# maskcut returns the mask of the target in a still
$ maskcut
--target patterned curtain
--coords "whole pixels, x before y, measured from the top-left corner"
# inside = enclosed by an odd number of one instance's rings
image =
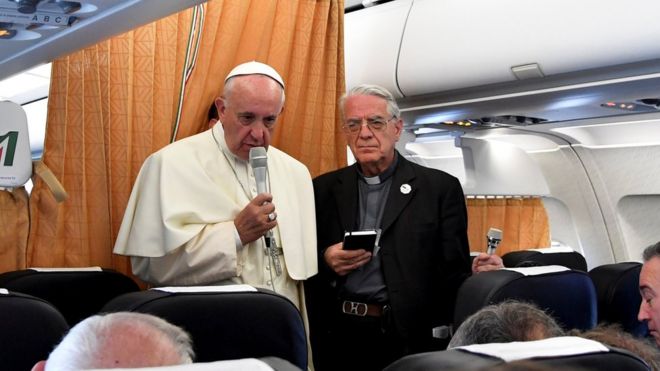
[[[289,153],[307,165],[314,176],[345,164],[345,145],[338,126],[337,99],[344,91],[343,40],[343,1],[319,0],[211,0],[200,9],[184,11],[54,61],[49,100],[46,136],[43,159],[68,191],[69,199],[58,205],[43,182],[37,180],[30,198],[31,225],[26,266],[75,267],[97,265],[130,274],[129,259],[111,254],[113,245],[134,180],[145,158],[171,141],[173,136],[179,139],[206,129],[208,107],[221,90],[224,76],[236,64],[250,60],[256,60],[271,64],[281,73],[287,85],[285,110],[274,136],[273,145]],[[182,81],[187,82],[182,96]]]
[[[11,190],[0,190],[0,272],[22,269],[25,265],[29,226],[28,199],[28,195],[24,187],[18,187]]]
[[[189,81],[190,87],[186,92],[181,122],[189,124],[179,129],[177,138],[182,138],[206,129],[208,108],[216,97],[221,94],[224,76],[236,65],[247,61],[254,60],[270,64],[282,75],[286,86],[286,99],[285,108],[274,134],[272,144],[306,164],[313,177],[346,165],[345,141],[339,127],[338,99],[345,90],[343,43],[343,1],[293,0],[225,1],[216,0],[208,3],[198,59]]]
[[[112,255],[113,244],[133,182],[145,157],[168,143],[176,106],[180,74],[191,21],[191,11],[188,10],[129,32],[54,61],[48,105],[47,127],[43,160],[52,170],[68,192],[69,199],[58,205],[44,183],[38,179],[31,195],[31,225],[27,262],[27,266],[51,266],[72,267],[96,265],[108,268],[115,268],[125,273],[130,271],[127,259]]]
[[[497,254],[501,256],[511,251],[546,247],[550,247],[550,232],[547,214],[541,198],[536,197],[530,198],[516,197],[512,198],[467,198],[468,218],[468,234],[471,252],[485,252],[487,245],[486,236],[490,228],[502,229],[503,235],[502,241],[497,250]]]

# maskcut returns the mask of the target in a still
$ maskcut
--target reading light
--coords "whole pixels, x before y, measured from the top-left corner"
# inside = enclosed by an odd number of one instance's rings
[[[77,20],[77,16],[73,15],[76,11],[80,10],[82,6],[80,2],[59,0],[7,0],[13,3],[17,4],[16,9],[6,8],[0,4],[0,23],[8,23],[13,24],[12,27],[3,27],[6,29],[18,29],[20,37],[22,29],[29,30],[38,26],[47,26],[66,27],[70,26]]]
[[[0,39],[10,39],[12,38],[16,35],[17,31],[12,29],[12,23],[0,22]]]
[[[640,104],[632,102],[607,102],[600,105],[601,107],[632,112],[651,112],[656,111],[657,107],[656,105],[646,103],[648,102],[653,102],[649,100],[639,100]]]
[[[20,13],[27,14],[31,14],[36,12],[37,4],[42,0],[14,0],[18,5],[18,9],[17,9]]]

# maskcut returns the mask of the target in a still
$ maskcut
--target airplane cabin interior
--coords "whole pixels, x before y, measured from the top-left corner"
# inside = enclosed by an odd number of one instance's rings
[[[660,2],[632,0],[624,4],[608,0],[557,1],[385,0],[0,0],[0,222],[0,279],[0,312],[17,319],[0,325],[0,363],[25,366],[36,361],[17,350],[28,347],[42,358],[79,319],[107,308],[141,308],[174,320],[192,309],[202,319],[212,308],[220,308],[227,318],[190,323],[192,333],[203,333],[202,364],[190,369],[270,369],[286,371],[308,369],[306,323],[291,303],[264,289],[242,285],[221,288],[204,285],[197,290],[175,287],[150,290],[132,274],[129,260],[111,254],[132,184],[146,155],[169,143],[207,129],[206,112],[219,91],[212,86],[217,70],[251,59],[269,60],[282,64],[288,92],[282,121],[295,122],[302,136],[287,142],[283,129],[276,129],[273,142],[309,167],[312,177],[356,161],[341,134],[336,97],[360,83],[386,87],[395,96],[405,126],[395,149],[411,162],[447,172],[460,180],[466,199],[470,251],[474,255],[493,247],[512,271],[489,272],[460,287],[454,326],[483,306],[515,297],[541,303],[575,328],[588,329],[607,318],[638,338],[648,336],[649,328],[636,317],[640,307],[639,276],[644,248],[660,241],[660,105]],[[163,102],[156,99],[138,101],[141,95],[157,94],[160,87],[129,90],[131,119],[106,114],[126,108],[122,100],[103,102],[95,112],[86,108],[96,104],[94,93],[75,101],[61,91],[91,84],[111,96],[121,84],[140,85],[134,69],[121,65],[116,81],[105,75],[94,47],[178,14],[183,16],[169,25],[180,43],[145,44],[157,51],[171,52],[177,71],[165,85],[174,93]],[[648,364],[618,348],[564,338],[565,343],[541,342],[538,349],[584,348],[584,354],[541,354],[542,363],[557,367],[587,365],[587,369],[651,369]],[[385,369],[447,369],[465,363],[494,367],[511,349],[481,347],[472,353],[455,350],[402,359]],[[240,345],[224,353],[213,348],[217,328],[236,325],[244,317],[257,324],[266,321],[252,303],[243,302],[243,291],[255,296],[258,309],[276,304],[287,319],[263,334],[256,351],[252,327],[241,328]],[[121,164],[97,159],[121,152],[107,142],[136,141],[138,145],[120,156]],[[151,53],[143,61],[129,60],[152,69],[148,80],[164,74]],[[38,345],[16,327],[48,327]],[[548,263],[530,264],[536,253],[568,253]],[[62,67],[92,71],[55,84],[55,76],[66,76]],[[142,125],[154,133],[145,139],[135,137],[137,131],[115,132]],[[69,305],[83,295],[96,303],[94,309]],[[61,148],[65,138],[79,135],[81,147]],[[235,355],[254,359],[251,363],[219,364]],[[141,46],[131,36],[113,45]],[[276,357],[266,357],[271,341],[278,342]],[[618,292],[604,297],[616,274]],[[330,136],[319,138],[313,132],[329,127]],[[226,306],[227,300],[245,308],[239,313]],[[187,119],[200,121],[196,125],[178,126]],[[21,170],[11,169],[15,152]],[[75,59],[77,64],[58,63],[67,58]],[[57,294],[75,289],[78,296]],[[203,88],[187,91],[189,82]],[[164,120],[167,134],[157,133]],[[607,306],[624,310],[605,313]],[[324,127],[307,125],[325,120]],[[608,358],[590,357],[602,351]],[[142,113],[138,105],[150,101]],[[96,134],[98,142],[84,142]],[[305,142],[314,135],[316,145]]]

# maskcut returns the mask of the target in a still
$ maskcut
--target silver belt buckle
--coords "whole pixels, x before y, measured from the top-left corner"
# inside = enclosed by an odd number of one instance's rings
[[[342,313],[365,317],[368,310],[367,304],[363,303],[348,301],[343,301],[342,306]]]

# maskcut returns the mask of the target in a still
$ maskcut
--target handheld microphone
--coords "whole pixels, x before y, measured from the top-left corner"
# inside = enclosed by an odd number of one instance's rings
[[[265,147],[252,147],[249,152],[249,162],[254,174],[258,194],[268,192],[267,173],[267,153]],[[275,238],[272,230],[268,230],[264,236],[265,245],[267,254],[271,257],[277,277],[282,274],[282,269],[278,254],[278,250]],[[269,214],[269,220],[272,221],[271,217]]]
[[[501,241],[502,237],[502,231],[498,229],[494,228],[490,228],[487,234],[487,253],[488,255],[492,255]]]
[[[254,174],[258,193],[263,193],[268,192],[267,173],[267,153],[265,147],[252,147],[249,152],[249,162]]]

